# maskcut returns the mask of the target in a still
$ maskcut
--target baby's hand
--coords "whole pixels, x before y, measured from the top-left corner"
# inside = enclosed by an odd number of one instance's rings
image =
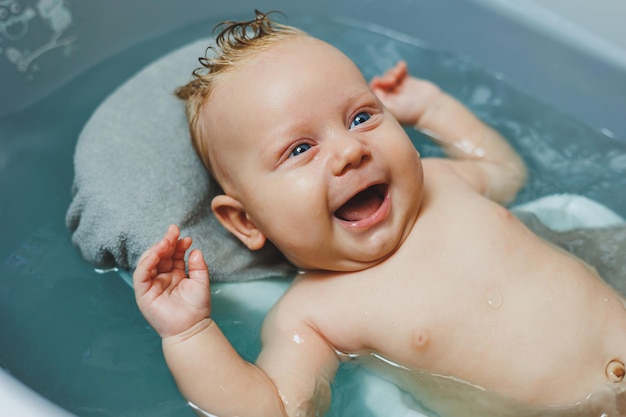
[[[200,321],[209,317],[211,312],[208,268],[200,250],[195,250],[190,253],[189,260],[189,277],[186,276],[184,255],[193,242],[189,236],[179,240],[179,228],[173,225],[168,228],[163,239],[144,252],[139,261],[133,276],[133,284],[137,303],[142,313],[151,325],[159,334],[163,338],[179,334],[187,330]]]
[[[425,111],[437,98],[441,94],[441,90],[437,86],[430,82],[413,77],[409,74],[407,64],[403,61],[399,61],[394,68],[389,69],[383,76],[373,78],[370,83],[370,88],[387,108],[396,118],[402,125],[415,126]]]

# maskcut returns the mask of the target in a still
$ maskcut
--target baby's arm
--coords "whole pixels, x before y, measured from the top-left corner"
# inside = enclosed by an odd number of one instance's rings
[[[182,394],[201,409],[217,416],[289,416],[314,410],[312,399],[316,394],[322,394],[321,402],[327,403],[330,399],[330,390],[318,390],[318,385],[327,386],[337,368],[337,359],[335,354],[315,330],[298,321],[287,327],[274,325],[264,332],[264,348],[255,366],[241,358],[228,341],[210,316],[211,311],[208,269],[199,250],[191,251],[189,258],[189,276],[185,274],[185,254],[191,244],[191,238],[179,239],[178,227],[171,226],[163,239],[143,254],[132,277],[138,306],[148,321],[162,338],[164,356]],[[294,334],[307,343],[293,343]]]
[[[506,203],[512,200],[525,181],[526,171],[523,161],[501,135],[481,121],[464,105],[441,90],[431,82],[415,78],[409,74],[406,63],[400,61],[395,67],[387,71],[383,76],[374,78],[369,85],[383,103],[403,125],[413,126],[427,134],[444,149],[446,155],[454,160],[451,165],[461,175],[483,194],[496,201]]]

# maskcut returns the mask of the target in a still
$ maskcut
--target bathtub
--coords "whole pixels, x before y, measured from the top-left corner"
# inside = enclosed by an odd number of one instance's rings
[[[455,54],[469,57],[520,91],[617,142],[626,140],[626,32],[620,21],[626,10],[618,0],[596,2],[581,14],[578,2],[481,0],[410,0],[312,1],[224,0],[149,1],[95,0],[90,2],[1,0],[0,9],[6,18],[0,21],[0,262],[0,416],[73,416],[143,415],[143,400],[127,394],[140,387],[132,362],[134,357],[147,354],[158,358],[159,343],[139,318],[130,291],[114,272],[97,273],[79,257],[62,222],[71,198],[70,188],[73,176],[72,155],[77,136],[89,116],[106,95],[143,66],[191,39],[162,37],[200,21],[250,16],[253,9],[284,11],[289,16],[340,16],[384,31],[386,27]],[[120,316],[129,330],[125,355],[106,350],[107,340],[97,336],[120,323]],[[61,363],[68,357],[81,357],[100,367],[102,380],[81,379],[81,367],[65,369]],[[164,367],[148,377],[164,381],[154,388],[168,393],[175,389]],[[182,409],[180,401],[171,403],[163,396],[162,415],[193,415]],[[116,319],[103,322],[90,315],[93,309],[110,311]],[[100,349],[84,346],[79,336],[87,333]],[[622,197],[612,208],[625,216],[626,206]],[[118,401],[124,402],[114,414],[106,405]],[[117,305],[98,305],[100,299],[119,300]],[[603,15],[605,22],[599,27],[593,14]],[[119,383],[120,375],[127,375],[129,384]]]

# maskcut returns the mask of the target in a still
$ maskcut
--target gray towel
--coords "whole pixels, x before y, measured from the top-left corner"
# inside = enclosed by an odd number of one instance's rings
[[[219,188],[209,177],[192,148],[182,102],[174,96],[175,89],[188,81],[211,39],[202,39],[179,49],[152,63],[121,86],[100,105],[81,132],[75,152],[75,177],[72,191],[73,199],[66,216],[67,227],[73,232],[72,240],[87,261],[100,268],[117,267],[132,270],[142,252],[161,238],[169,224],[178,224],[184,234],[193,236],[195,247],[202,249],[214,281],[248,280],[273,276],[292,276],[296,270],[270,245],[259,252],[251,252],[221,226],[211,212],[210,201]]]

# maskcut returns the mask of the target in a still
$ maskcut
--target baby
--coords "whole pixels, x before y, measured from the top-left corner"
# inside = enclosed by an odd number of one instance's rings
[[[513,199],[525,180],[525,165],[507,142],[460,103],[429,82],[412,77],[402,62],[368,84],[353,62],[337,49],[294,28],[276,23],[259,12],[252,22],[230,23],[217,38],[216,57],[201,59],[206,70],[178,92],[187,102],[190,127],[197,152],[224,192],[213,199],[212,208],[220,222],[252,251],[260,249],[269,241],[302,271],[268,314],[262,328],[262,350],[254,365],[242,359],[212,320],[208,268],[199,249],[190,252],[187,266],[184,259],[192,238],[180,238],[177,226],[170,226],[163,239],[141,255],[133,279],[137,303],[144,316],[161,337],[165,359],[184,397],[214,416],[321,416],[330,403],[330,385],[341,361],[351,354],[371,353],[399,367],[453,378],[512,402],[534,406],[573,406],[584,416],[600,403],[603,416],[625,415],[626,409],[620,396],[626,361],[626,312],[621,297],[582,262],[537,237],[502,206]],[[401,125],[416,127],[431,134],[450,157],[421,159]],[[490,407],[475,412],[487,416]]]

